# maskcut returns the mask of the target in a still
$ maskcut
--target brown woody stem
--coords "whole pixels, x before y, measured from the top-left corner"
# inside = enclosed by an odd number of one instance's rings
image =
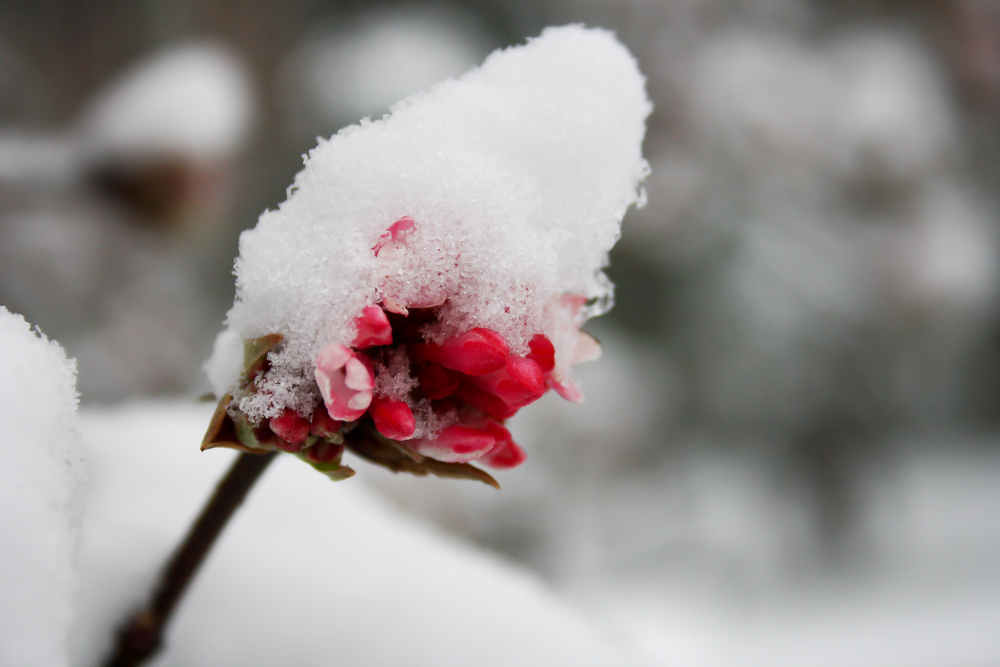
[[[252,486],[275,457],[276,451],[263,454],[241,453],[222,480],[183,542],[165,566],[149,603],[130,617],[118,632],[113,655],[104,663],[104,667],[133,667],[141,664],[160,648],[164,631],[173,611],[200,565],[229,520],[246,496]]]

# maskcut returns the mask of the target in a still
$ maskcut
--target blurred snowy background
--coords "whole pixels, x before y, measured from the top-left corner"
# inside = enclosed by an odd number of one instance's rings
[[[340,642],[351,664],[527,664],[987,666],[1000,664],[1000,7],[994,0],[489,0],[446,3],[111,1],[10,0],[0,5],[0,303],[37,326],[77,360],[81,431],[90,473],[68,520],[79,532],[73,588],[64,567],[48,579],[76,600],[68,664],[90,665],[106,645],[105,633],[132,605],[220,470],[220,454],[195,452],[209,411],[193,402],[208,387],[199,369],[231,301],[236,235],[281,200],[314,140],[477,63],[491,50],[571,21],[612,28],[639,59],[654,105],[644,149],[652,167],[646,208],[627,215],[609,273],[617,285],[617,307],[590,329],[604,341],[605,358],[578,370],[589,400],[579,407],[549,396],[516,418],[512,430],[532,457],[524,467],[502,476],[503,493],[461,482],[399,478],[361,464],[358,478],[336,487],[305,480],[288,460],[266,476],[249,506],[195,588],[161,664],[328,664],[324,648]],[[428,589],[374,571],[392,564],[430,576]],[[5,527],[0,547],[7,568],[24,537]],[[398,656],[384,646],[374,624],[411,648]],[[428,639],[436,628],[472,639],[447,646]],[[279,519],[304,504],[321,506],[315,518]],[[296,612],[325,623],[291,623]],[[24,503],[8,490],[0,502]]]

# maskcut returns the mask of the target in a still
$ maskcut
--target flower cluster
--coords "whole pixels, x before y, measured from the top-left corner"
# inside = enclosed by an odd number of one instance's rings
[[[315,384],[320,399],[308,415],[286,407],[280,414],[253,424],[229,394],[224,398],[203,447],[228,446],[248,451],[279,450],[294,453],[337,479],[354,474],[339,462],[346,447],[377,463],[386,464],[384,449],[395,452],[393,469],[398,469],[398,454],[411,457],[412,465],[401,468],[415,473],[469,470],[439,464],[465,464],[475,460],[497,469],[514,468],[527,458],[504,423],[521,408],[539,399],[550,387],[569,401],[583,400],[578,387],[556,367],[556,348],[544,333],[534,333],[525,354],[513,354],[503,334],[478,326],[431,343],[426,333],[439,327],[445,298],[438,303],[407,303],[382,288],[377,302],[364,307],[353,322],[354,336],[349,344],[330,343],[315,357]],[[243,395],[257,391],[257,379],[269,370],[268,353],[282,342],[282,336],[274,335],[246,342],[245,369],[238,393]],[[406,254],[406,236],[417,225],[411,217],[403,217],[391,225],[371,250],[389,274]],[[596,358],[601,351],[597,341],[584,332],[578,332],[574,363]],[[558,305],[575,313],[586,303],[584,298],[567,294]],[[394,375],[403,375],[403,392],[399,388]]]

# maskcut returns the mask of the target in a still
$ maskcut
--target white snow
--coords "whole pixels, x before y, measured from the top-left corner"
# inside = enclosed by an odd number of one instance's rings
[[[610,307],[611,284],[601,270],[618,235],[621,216],[638,198],[638,184],[649,168],[641,155],[644,120],[651,109],[633,56],[609,32],[571,26],[547,30],[528,44],[493,53],[480,68],[396,105],[388,118],[349,127],[312,151],[280,209],[263,213],[256,228],[241,235],[236,301],[227,318],[236,342],[276,332],[286,336],[281,350],[271,355],[272,368],[256,394],[242,399],[240,408],[255,421],[289,405],[308,415],[312,401],[303,398],[301,386],[311,384],[313,361],[321,348],[332,343],[348,343],[353,336],[351,321],[383,292],[401,304],[438,304],[447,298],[441,336],[481,325],[502,333],[515,353],[523,353],[532,335],[545,332],[557,347],[557,367],[569,368],[579,317],[557,300],[568,292],[597,300],[585,313],[598,314]],[[388,227],[405,215],[417,223],[406,241],[406,254],[398,266],[387,267],[371,250]],[[212,361],[208,373],[217,380],[223,375]],[[220,395],[238,378],[214,387]]]
[[[399,514],[362,483],[335,484],[289,457],[280,457],[264,475],[219,541],[180,607],[166,641],[167,650],[152,665],[358,665],[466,666],[641,665],[619,641],[535,577],[497,558]],[[114,626],[140,601],[155,574],[233,457],[226,451],[199,452],[197,446],[212,410],[211,406],[159,402],[83,412],[83,433],[92,469],[81,547],[79,612],[72,636],[72,665],[90,667],[107,651]],[[496,494],[484,485],[482,494]]]
[[[82,452],[77,427],[76,365],[56,343],[38,335],[21,316],[12,314],[0,305],[0,347],[4,352],[4,362],[0,366],[0,422],[4,426],[0,449],[4,461],[0,467],[0,664],[22,667],[57,667],[67,664],[65,643],[72,616],[72,598],[75,576],[72,560],[77,538],[77,509],[75,501],[83,476]]]

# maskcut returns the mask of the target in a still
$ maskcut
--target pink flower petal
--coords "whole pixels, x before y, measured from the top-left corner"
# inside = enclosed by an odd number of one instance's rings
[[[420,439],[410,441],[409,446],[413,447],[420,454],[445,462],[466,462],[477,459],[492,448],[496,442],[494,436],[487,432],[482,430],[459,425],[453,425],[444,428],[435,439]]]
[[[584,396],[578,385],[574,381],[567,379],[560,382],[553,377],[549,377],[547,381],[548,386],[566,400],[572,402],[579,403],[584,400]]]
[[[508,355],[508,346],[502,335],[489,329],[475,328],[446,340],[442,345],[422,344],[418,346],[417,353],[425,359],[449,369],[473,376],[481,375],[498,370],[503,367]]]
[[[344,364],[345,378],[345,385],[349,388],[358,391],[369,391],[375,387],[374,374],[371,361],[364,356],[355,354]]]
[[[392,344],[392,330],[388,319],[382,309],[376,305],[371,305],[364,308],[361,315],[355,319],[354,324],[358,332],[350,347],[357,349],[364,349],[369,347]]]
[[[366,357],[357,354],[342,345],[332,344],[322,350],[318,356],[315,378],[330,417],[343,421],[353,421],[361,417],[371,402],[372,395],[371,391],[374,387],[374,375],[371,363]]]
[[[409,406],[404,401],[385,397],[373,397],[369,412],[379,433],[390,439],[400,441],[407,440],[413,437],[416,425],[414,416]]]

